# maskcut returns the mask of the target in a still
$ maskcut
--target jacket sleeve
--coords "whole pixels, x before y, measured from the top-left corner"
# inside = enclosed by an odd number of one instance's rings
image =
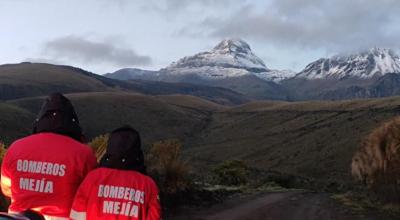
[[[79,187],[75,196],[72,206],[70,214],[70,218],[74,220],[86,220],[88,205],[89,194],[91,190],[91,186],[93,185],[92,181],[93,181],[92,175],[89,174],[83,181]]]
[[[1,185],[1,189],[4,195],[8,197],[11,197],[11,174],[9,168],[9,154],[6,153],[3,159],[1,167],[1,181],[0,179]]]
[[[151,181],[151,196],[149,200],[149,204],[147,214],[148,212],[146,220],[160,220],[161,218],[161,209],[159,195],[158,189],[154,181]]]

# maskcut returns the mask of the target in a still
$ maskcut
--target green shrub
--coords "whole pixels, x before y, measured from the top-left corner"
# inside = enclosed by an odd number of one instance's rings
[[[220,164],[216,166],[213,170],[214,180],[215,180],[217,184],[232,186],[242,185],[247,183],[248,171],[248,167],[246,163],[240,160],[225,160]]]

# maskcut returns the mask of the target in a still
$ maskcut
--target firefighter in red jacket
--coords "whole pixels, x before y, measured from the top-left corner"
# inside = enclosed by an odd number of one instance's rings
[[[9,213],[20,213],[29,209],[34,210],[44,215],[45,219],[68,219],[74,195],[84,178],[90,170],[94,169],[97,165],[96,159],[91,149],[82,143],[83,137],[77,116],[72,105],[68,99],[58,92],[49,96],[45,101],[37,118],[34,123],[33,135],[15,141],[8,149],[1,166],[1,187],[3,194],[11,198],[11,204],[9,207]]]
[[[79,188],[74,200],[70,217],[77,220],[117,219],[120,220],[157,220],[161,218],[161,211],[158,194],[158,189],[155,183],[149,176],[145,175],[145,168],[139,133],[129,126],[124,126],[113,131],[110,136],[106,152],[100,162],[100,167],[90,172]]]

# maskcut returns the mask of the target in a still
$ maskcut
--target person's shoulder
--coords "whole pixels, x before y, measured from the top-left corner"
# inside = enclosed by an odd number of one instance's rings
[[[157,188],[157,185],[153,179],[153,178],[147,175],[140,173],[138,173],[146,183],[147,184],[151,186],[153,188]]]
[[[12,150],[13,149],[25,146],[34,142],[38,135],[37,134],[33,134],[25,137],[20,138],[11,143],[12,144],[8,147],[8,151]]]
[[[88,145],[83,143],[77,142],[77,143],[79,146],[79,150],[85,153],[87,154],[85,155],[90,155],[90,156],[94,155],[95,152],[94,152],[93,148]]]
[[[68,145],[68,148],[72,148],[78,151],[79,155],[84,156],[92,156],[94,155],[94,151],[93,150],[89,145],[78,141],[69,137],[62,137],[65,138],[64,144]]]
[[[89,172],[86,176],[86,178],[96,178],[102,174],[103,173],[102,168],[96,168],[90,171]]]
[[[38,136],[38,134],[33,134],[26,136],[18,139],[13,142],[10,146],[22,144],[26,142],[30,142],[32,140],[37,138]]]

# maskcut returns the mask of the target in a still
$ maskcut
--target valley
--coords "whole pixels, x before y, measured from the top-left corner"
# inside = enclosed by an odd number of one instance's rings
[[[271,170],[334,182],[348,183],[352,181],[350,174],[350,163],[352,155],[359,145],[363,137],[379,124],[398,115],[400,103],[400,97],[335,102],[323,101],[299,102],[275,102],[271,101],[253,102],[233,107],[221,105],[191,96],[173,95],[152,96],[120,92],[98,92],[94,93],[79,93],[67,95],[75,105],[86,135],[89,139],[105,133],[122,124],[131,124],[143,134],[145,145],[164,139],[178,139],[184,142],[183,154],[196,169],[205,170],[226,159],[242,159],[252,167],[263,170]],[[29,132],[30,124],[40,107],[43,97],[36,97],[8,101],[1,110],[6,112],[8,107],[17,109],[26,115],[25,124],[14,125],[18,129],[10,130],[8,136],[15,137],[25,135]],[[1,123],[7,123],[7,117],[1,119]]]

